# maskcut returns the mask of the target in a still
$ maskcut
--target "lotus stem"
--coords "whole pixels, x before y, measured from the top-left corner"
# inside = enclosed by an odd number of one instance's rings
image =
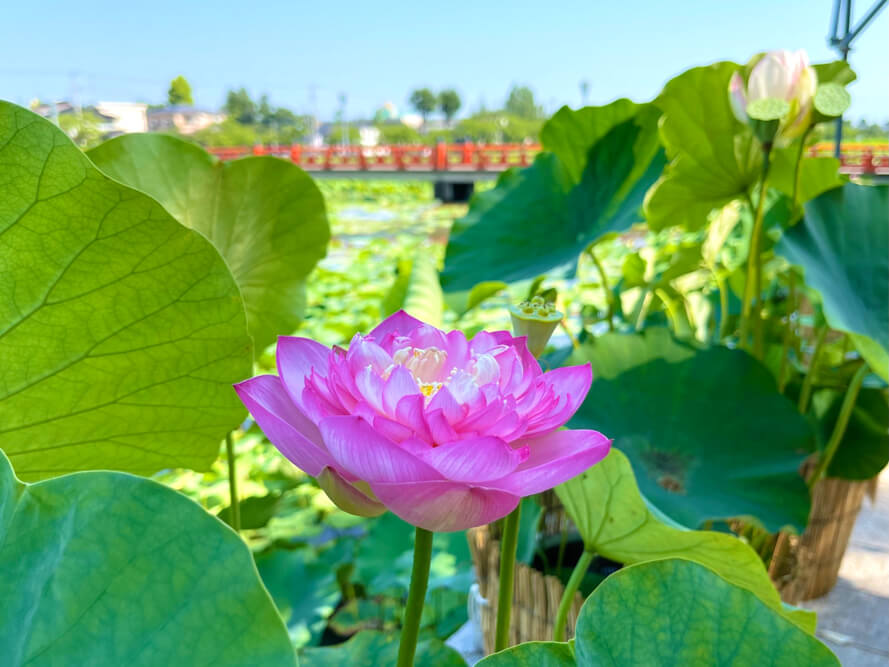
[[[764,208],[767,191],[767,182],[770,163],[770,147],[763,147],[763,168],[760,183],[760,189],[749,246],[747,268],[740,326],[739,346],[743,349],[748,349],[749,343],[748,338],[751,317],[755,316],[757,321],[762,319],[754,309],[761,292],[761,258],[760,246],[764,215]],[[755,322],[754,329],[756,340],[755,348],[761,345],[761,325]]]
[[[798,410],[800,414],[805,414],[807,410],[812,391],[812,387],[816,370],[820,357],[828,327],[825,325],[819,330],[813,352],[810,360],[809,367],[805,376],[798,403]]]
[[[521,503],[503,520],[503,530],[501,542],[499,584],[495,637],[495,651],[501,651],[509,646],[509,631],[514,588],[514,574],[517,546]]]
[[[230,511],[229,516],[232,528],[239,533],[240,531],[240,510],[238,493],[237,488],[237,481],[235,455],[233,441],[231,433],[226,434],[226,447],[228,467],[228,472],[230,496]]]
[[[792,317],[796,307],[796,293],[795,274],[791,271],[789,281],[790,281],[787,320],[785,327],[782,345],[782,352],[781,361],[778,373],[778,386],[779,392],[783,394],[785,390],[787,382],[786,373],[788,365],[788,357],[790,342],[793,332]]]
[[[819,458],[817,465],[809,480],[809,485],[811,489],[821,478],[825,476],[828,468],[834,457],[843,438],[863,381],[869,370],[867,363],[862,363],[861,367],[857,370],[848,387],[836,422],[829,441],[823,453]]]
[[[809,135],[814,128],[814,125],[810,125],[805,131],[800,140],[794,171],[794,180],[792,194],[792,204],[795,209],[797,204],[801,173],[801,164],[807,139]]]
[[[413,561],[410,586],[405,609],[397,660],[397,667],[413,667],[421,618],[427,590],[431,559],[433,538],[434,534],[417,526],[416,530]]]
[[[728,295],[724,279],[719,274],[718,269],[714,264],[711,268],[719,292],[720,312],[720,320],[718,334],[719,341],[723,341],[727,334],[726,329],[728,318]]]
[[[613,332],[615,330],[614,325],[615,306],[614,299],[614,295],[610,287],[608,280],[607,275],[601,262],[594,252],[594,247],[591,247],[587,250],[598,271],[602,287],[605,292],[608,308],[608,321],[609,331]]]
[[[553,640],[559,642],[565,641],[565,633],[568,614],[571,608],[574,597],[593,559],[594,555],[592,552],[585,550],[578,561],[567,584],[558,609],[554,630]]]

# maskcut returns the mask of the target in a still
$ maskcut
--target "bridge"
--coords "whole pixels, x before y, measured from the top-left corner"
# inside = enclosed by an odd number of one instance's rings
[[[343,178],[429,180],[445,186],[445,198],[450,199],[446,192],[464,187],[471,193],[471,183],[481,180],[492,180],[508,168],[529,166],[541,148],[540,144],[525,143],[499,144],[468,143],[453,144],[440,143],[435,145],[324,146],[316,147],[297,144],[286,146],[221,147],[207,149],[223,161],[251,155],[271,155],[290,160],[318,178]],[[852,176],[889,179],[889,143],[862,143],[842,142],[840,171]],[[807,151],[810,156],[833,156],[833,145],[830,141],[812,145]]]

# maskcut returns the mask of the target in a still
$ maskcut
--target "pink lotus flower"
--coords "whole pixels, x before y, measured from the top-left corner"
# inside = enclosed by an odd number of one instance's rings
[[[788,101],[791,105],[791,109],[786,118],[782,120],[779,136],[786,140],[791,140],[801,135],[809,125],[817,82],[817,76],[814,69],[810,66],[806,51],[801,49],[795,52],[780,50],[769,52],[762,56],[752,68],[746,84],[740,72],[734,72],[729,85],[729,96],[733,112],[740,122],[745,123],[749,120],[746,111],[747,105],[751,102],[765,98],[773,98]]]
[[[590,365],[567,367],[543,373],[522,339],[505,332],[480,332],[469,341],[461,331],[445,333],[400,311],[382,322],[367,336],[355,335],[347,351],[298,337],[279,337],[277,349],[278,376],[262,375],[235,385],[236,391],[266,435],[287,458],[316,479],[338,507],[356,514],[373,517],[388,509],[411,524],[432,531],[456,531],[488,523],[513,511],[521,497],[547,490],[587,470],[607,455],[611,442],[598,432],[587,430],[557,430],[575,413],[587,394],[592,380]]]

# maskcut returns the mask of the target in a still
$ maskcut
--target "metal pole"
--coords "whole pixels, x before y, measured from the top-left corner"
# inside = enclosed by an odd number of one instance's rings
[[[845,0],[845,9],[843,37],[839,45],[843,60],[848,62],[848,54],[851,46],[847,40],[850,31],[851,23],[852,0]],[[839,116],[836,120],[835,139],[835,156],[838,160],[841,155],[841,148],[843,125],[843,117]]]

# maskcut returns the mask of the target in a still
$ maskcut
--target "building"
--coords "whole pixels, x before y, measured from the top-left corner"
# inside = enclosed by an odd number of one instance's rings
[[[147,109],[148,105],[143,103],[123,102],[98,102],[95,106],[95,110],[104,119],[111,119],[103,123],[102,131],[111,136],[116,136],[120,134],[148,132]]]
[[[184,135],[190,135],[209,126],[219,123],[225,118],[224,114],[190,106],[170,106],[162,108],[149,110],[147,114],[148,131],[160,131],[175,130]]]

